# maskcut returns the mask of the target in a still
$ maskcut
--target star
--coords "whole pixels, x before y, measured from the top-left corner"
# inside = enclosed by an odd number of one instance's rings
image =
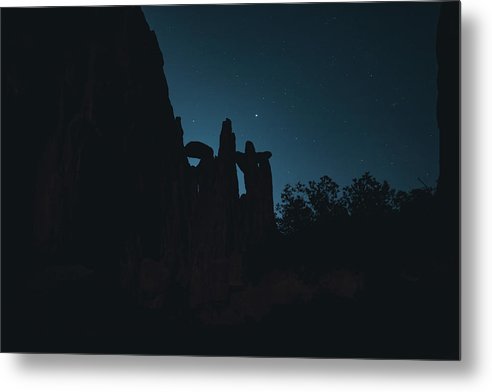
[[[256,117],[258,117],[258,114],[253,115]]]

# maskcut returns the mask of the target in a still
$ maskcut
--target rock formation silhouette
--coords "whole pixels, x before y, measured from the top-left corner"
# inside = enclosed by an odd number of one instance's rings
[[[12,208],[5,219],[13,225],[11,246],[26,249],[25,244],[33,244],[26,259],[36,259],[39,265],[80,263],[91,267],[115,287],[122,283],[136,302],[147,307],[158,308],[180,296],[193,305],[225,299],[231,286],[241,285],[243,254],[250,245],[264,239],[268,232],[275,229],[273,205],[271,168],[268,161],[272,153],[256,153],[251,142],[246,143],[245,153],[238,153],[231,120],[227,119],[222,124],[218,156],[204,143],[193,141],[184,146],[181,119],[175,116],[168,95],[168,88],[163,69],[164,61],[154,33],[150,29],[139,7],[102,7],[98,8],[75,8],[7,10],[3,13],[3,41],[3,142],[9,146],[8,160],[16,165],[17,176],[3,178],[5,188],[19,190],[15,200],[4,199]],[[246,184],[246,195],[240,199],[236,165],[243,171]],[[196,168],[188,163],[188,157],[201,160]],[[15,244],[21,238],[24,244]]]

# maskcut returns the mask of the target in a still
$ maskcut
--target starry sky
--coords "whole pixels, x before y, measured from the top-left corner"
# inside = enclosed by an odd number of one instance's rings
[[[283,186],[288,183],[304,182],[328,175],[343,187],[368,170],[379,180],[387,180],[394,188],[406,190],[422,186],[418,177],[430,186],[435,186],[438,174],[438,132],[436,114],[437,84],[437,69],[435,43],[439,3],[422,3],[284,4],[176,6],[153,6],[143,7],[149,26],[155,31],[164,59],[164,67],[175,115],[182,117],[185,141],[198,140],[210,145],[217,155],[221,123],[227,117],[231,119],[237,140],[237,149],[243,151],[246,140],[253,140],[257,151],[270,150],[273,155],[271,159],[275,202],[279,202]]]

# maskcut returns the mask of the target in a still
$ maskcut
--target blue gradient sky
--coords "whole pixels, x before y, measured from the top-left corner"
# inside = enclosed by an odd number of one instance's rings
[[[182,117],[185,141],[198,140],[207,143],[217,153],[221,123],[225,117],[231,118],[239,149],[243,150],[246,140],[254,141],[257,150],[270,150],[274,184],[274,198],[277,203],[285,183],[305,182],[327,175],[343,186],[367,170],[381,180],[388,180],[393,187],[405,190],[421,186],[418,177],[430,186],[434,186],[438,175],[438,133],[436,116],[437,74],[435,38],[439,8],[439,3],[373,3],[333,4],[198,6],[167,6],[143,7],[149,25],[156,33],[164,58],[164,66],[175,114]]]

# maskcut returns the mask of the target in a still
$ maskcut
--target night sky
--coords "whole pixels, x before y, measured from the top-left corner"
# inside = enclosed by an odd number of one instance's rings
[[[367,170],[380,180],[387,180],[394,188],[406,190],[422,186],[419,177],[429,186],[435,186],[438,174],[438,132],[436,116],[437,74],[435,39],[439,9],[439,3],[373,3],[333,4],[200,6],[163,6],[143,8],[151,29],[155,30],[164,59],[164,67],[175,115],[182,117],[185,141],[198,140],[210,145],[217,155],[221,122],[227,117],[231,119],[237,140],[237,148],[243,151],[246,140],[254,141],[257,151],[270,150],[273,154],[271,160],[275,202],[279,201],[281,190],[286,183],[305,182],[327,174],[343,187]]]

